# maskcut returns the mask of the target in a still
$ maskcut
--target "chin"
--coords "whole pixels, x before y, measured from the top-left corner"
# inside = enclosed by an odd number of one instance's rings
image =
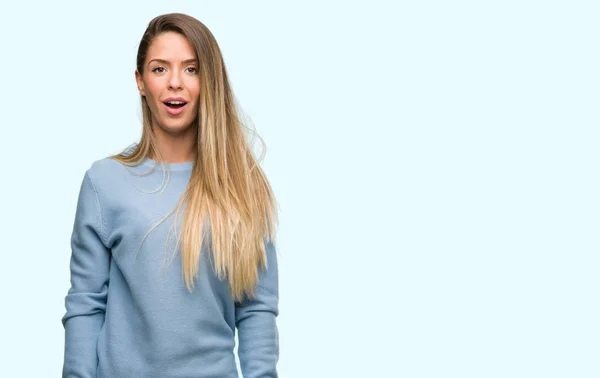
[[[179,126],[175,126],[167,127],[166,130],[173,133],[179,133],[187,131],[191,129],[191,125],[181,125]]]
[[[171,122],[159,122],[157,123],[160,128],[165,131],[171,133],[177,133],[185,131],[189,129],[193,126],[193,122],[187,121],[172,122],[174,121],[172,120],[168,120]]]

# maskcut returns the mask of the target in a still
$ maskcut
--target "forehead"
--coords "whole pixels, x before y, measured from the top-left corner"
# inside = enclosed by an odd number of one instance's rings
[[[187,38],[180,34],[175,32],[164,32],[154,38],[150,44],[146,59],[148,61],[152,59],[159,58],[167,60],[184,60],[196,57],[193,49]]]

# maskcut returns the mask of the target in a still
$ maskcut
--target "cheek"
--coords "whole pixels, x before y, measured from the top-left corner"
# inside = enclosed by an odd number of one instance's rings
[[[188,91],[190,95],[191,96],[196,99],[198,98],[200,91],[200,84],[199,79],[193,79],[195,80],[190,80],[187,84]]]
[[[156,83],[153,83],[151,82],[146,85],[146,96],[151,98],[153,101],[159,98],[159,90],[157,87]]]

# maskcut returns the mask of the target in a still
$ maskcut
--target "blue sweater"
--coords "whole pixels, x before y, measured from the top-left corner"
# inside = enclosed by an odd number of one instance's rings
[[[148,177],[131,174],[148,172],[156,162],[147,159],[138,167],[128,167],[112,159],[106,158],[94,162],[84,175],[79,194],[71,242],[72,252],[70,261],[71,285],[65,299],[66,312],[62,320],[65,330],[63,377],[160,378],[221,378],[238,377],[233,349],[236,329],[238,333],[238,355],[243,378],[277,377],[276,365],[279,353],[276,319],[278,312],[278,275],[276,249],[272,241],[265,241],[268,269],[259,271],[259,281],[255,298],[238,303],[232,300],[226,281],[218,279],[211,268],[209,253],[202,251],[199,266],[199,275],[191,294],[183,281],[179,251],[172,257],[174,243],[170,243],[165,253],[165,242],[173,220],[173,214],[150,233],[136,255],[136,249],[141,239],[155,222],[171,210],[183,193],[191,175],[192,162],[169,164],[171,175],[168,185],[162,192],[149,193],[160,187],[164,172],[160,165]]]

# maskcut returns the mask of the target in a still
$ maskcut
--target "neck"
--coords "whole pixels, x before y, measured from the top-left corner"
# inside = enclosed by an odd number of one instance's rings
[[[153,130],[156,141],[156,147],[163,159],[167,163],[181,163],[195,160],[197,156],[196,133],[194,129],[190,127],[178,134],[171,134],[158,127],[154,127]],[[151,158],[156,159],[153,153]]]

